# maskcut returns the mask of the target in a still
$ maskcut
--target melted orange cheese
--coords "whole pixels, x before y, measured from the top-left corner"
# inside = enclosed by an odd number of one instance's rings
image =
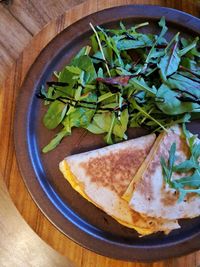
[[[71,171],[69,166],[65,160],[63,160],[60,164],[59,166],[60,170],[63,174],[66,179],[70,184],[74,190],[75,190],[83,197],[87,200],[92,203],[99,208],[97,204],[94,202],[85,194],[83,186],[81,186],[81,185]],[[135,229],[139,234],[143,235],[147,235],[152,233],[152,231],[151,230],[142,228],[136,227],[133,225],[125,222],[113,216],[112,217],[121,224],[129,228]]]

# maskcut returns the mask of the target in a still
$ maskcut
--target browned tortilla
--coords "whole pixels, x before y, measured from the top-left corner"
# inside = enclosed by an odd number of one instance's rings
[[[185,160],[189,157],[189,149],[185,138],[183,137],[181,128],[177,127],[171,129],[170,129],[168,133],[164,134],[160,143],[156,150],[155,149],[154,154],[145,167],[144,169],[142,165],[135,178],[137,181],[134,185],[134,189],[129,203],[132,208],[138,212],[146,216],[151,216],[155,218],[161,218],[169,220],[185,218],[192,218],[200,215],[200,199],[197,195],[193,194],[188,195],[186,199],[182,202],[178,202],[179,194],[165,182],[162,173],[162,168],[160,162],[161,155],[167,161],[169,157],[169,151],[172,145],[175,141],[176,145],[176,163],[181,162]],[[187,175],[183,173],[179,174],[177,173],[173,175],[174,179],[179,179]]]
[[[141,149],[141,148],[130,147],[123,149],[119,151],[112,151],[104,155],[105,156],[99,155],[98,157],[92,158],[87,161],[80,164],[80,167],[84,169],[85,174],[91,178],[91,182],[96,184],[99,186],[107,187],[121,196],[125,191],[138,169],[148,154],[151,147],[151,143],[149,143]]]
[[[60,164],[60,169],[63,173],[65,177],[70,183],[72,187],[88,200],[114,218],[120,223],[128,227],[136,229],[142,235],[150,234],[159,230],[168,231],[179,227],[176,221],[170,221],[151,218],[145,218],[131,209],[126,201],[121,198],[126,189],[142,163],[148,154],[155,140],[155,134],[142,137],[88,152],[70,156],[66,158]]]

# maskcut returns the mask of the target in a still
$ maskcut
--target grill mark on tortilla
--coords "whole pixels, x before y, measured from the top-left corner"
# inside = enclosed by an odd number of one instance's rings
[[[129,149],[125,149],[114,153],[112,152],[107,155],[91,159],[87,162],[81,163],[81,167],[85,169],[86,175],[90,176],[91,181],[101,186],[108,187],[112,190],[116,192],[117,194],[122,195],[125,191],[132,179],[135,174],[149,152],[150,145],[142,150],[140,149],[135,150],[134,147]]]
[[[193,198],[197,197],[197,194],[195,193],[188,193],[186,196],[185,200],[183,201],[188,202],[190,202]]]
[[[166,206],[171,206],[177,202],[178,198],[178,195],[180,194],[174,194],[174,192],[168,192],[167,197],[166,196],[166,192],[163,198],[161,200],[163,205]]]

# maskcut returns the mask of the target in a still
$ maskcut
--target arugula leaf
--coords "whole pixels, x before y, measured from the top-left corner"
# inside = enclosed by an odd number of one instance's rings
[[[111,37],[109,37],[104,29],[98,26],[97,27],[105,37],[105,41],[107,45],[108,49],[109,49],[115,53],[116,57],[115,65],[116,64],[120,66],[123,66],[124,64],[123,60],[121,58],[120,52],[117,46],[115,38]]]
[[[146,47],[147,44],[142,40],[125,40],[127,39],[118,41],[117,46],[118,49],[123,51],[124,50],[135,49],[142,48]],[[149,46],[153,44],[151,43],[148,44]]]
[[[107,71],[109,75],[110,76],[111,76],[110,73],[110,71],[106,62],[106,57],[105,57],[101,42],[101,41],[97,32],[92,24],[90,22],[90,25],[92,29],[93,30],[97,40],[97,42],[101,52],[102,58],[105,62],[105,64]]]
[[[190,160],[184,160],[186,161],[182,162],[179,164],[173,167],[173,171],[176,172],[181,173],[185,172],[189,172],[191,169],[195,169],[197,167],[196,163],[189,159]]]
[[[181,57],[187,53],[194,48],[195,48],[199,39],[199,37],[196,37],[193,42],[184,47],[183,49],[178,52],[179,56]]]
[[[163,176],[165,180],[165,182],[169,184],[172,188],[173,184],[172,179],[172,174],[175,161],[176,144],[177,143],[173,143],[171,147],[169,153],[169,157],[167,165],[163,157],[162,158],[162,155],[160,160],[163,170]]]
[[[143,113],[143,116],[151,120],[155,123],[165,131],[167,131],[167,129],[157,120],[148,113],[141,107],[137,104],[135,100],[132,100],[131,103],[134,109],[138,110],[142,115]]]
[[[158,67],[159,67],[161,72],[161,76],[166,82],[166,77],[176,72],[179,66],[180,61],[180,57],[178,53],[178,35],[177,33],[175,40],[173,41],[175,41],[171,49],[169,49],[169,48],[165,50],[166,52],[164,56],[162,57],[161,58],[160,62],[158,63]]]
[[[193,77],[194,79],[194,75],[200,75],[200,62],[198,62],[189,58],[187,58],[183,57],[181,60],[181,64],[180,68],[181,68],[187,72],[189,72],[193,74]]]
[[[188,51],[186,55],[189,59],[190,58],[194,59],[194,57],[200,57],[200,52],[198,51],[199,43],[198,41],[195,47],[193,47],[190,51],[189,49],[189,53]],[[181,42],[183,49],[187,47],[188,46],[189,46],[194,42],[192,41],[194,40],[190,39],[181,38]]]
[[[178,89],[183,92],[194,95],[197,99],[200,99],[200,89],[199,91],[200,86],[199,82],[194,81],[189,78],[182,75],[178,73],[174,74],[168,79],[167,84],[173,89]]]
[[[183,114],[187,112],[191,112],[200,107],[198,106],[200,105],[190,102],[182,102],[177,98],[179,94],[178,93],[178,92],[171,90],[170,87],[164,84],[162,84],[158,90],[156,96],[156,104],[159,109],[166,114],[171,115]]]
[[[63,128],[50,142],[49,144],[45,146],[42,150],[43,153],[46,153],[52,150],[57,147],[57,146],[61,141],[64,137],[71,134],[71,132],[68,132],[66,128]]]
[[[172,172],[172,171],[175,161],[176,144],[177,143],[173,143],[170,149],[169,156],[168,167],[169,165],[170,172],[169,174],[171,178]]]
[[[176,146],[174,142],[170,148],[168,161],[167,163],[162,156],[160,162],[162,167],[163,177],[165,181],[171,188],[176,189],[179,193],[179,197],[178,202],[183,201],[187,194],[192,193],[196,193],[200,195],[200,167],[199,163],[200,149],[200,143],[197,142],[196,136],[192,135],[186,128],[185,124],[183,124],[183,132],[190,149],[191,154],[190,158],[178,164],[175,164],[176,150]],[[188,174],[187,176],[177,179],[172,178],[174,172],[180,173],[184,173]]]
[[[193,174],[190,176],[186,176],[178,180],[178,182],[181,186],[186,187],[184,186],[188,186],[189,183],[190,187],[200,187],[200,177],[199,170],[195,170]]]
[[[75,74],[80,75],[82,71],[79,67],[75,66],[71,65],[73,66],[66,66],[66,69],[72,73]]]
[[[162,171],[163,177],[166,183],[170,184],[171,177],[170,175],[170,171],[164,158],[164,157],[161,156],[160,161],[162,167]]]
[[[148,54],[145,62],[146,64],[149,63],[151,58],[155,56],[155,53],[158,52],[154,49],[156,49],[156,45],[159,44],[163,43],[161,42],[163,39],[163,37],[166,33],[168,29],[166,25],[165,19],[166,18],[162,17],[158,24],[159,24],[160,27],[162,27],[162,29],[159,36],[156,39],[156,40]]]

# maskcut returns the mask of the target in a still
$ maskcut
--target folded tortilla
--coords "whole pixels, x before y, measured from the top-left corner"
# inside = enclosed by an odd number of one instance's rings
[[[189,147],[180,127],[177,126],[170,129],[168,133],[161,134],[158,141],[157,145],[151,150],[149,158],[142,164],[137,173],[131,186],[126,191],[123,197],[128,201],[131,208],[145,216],[151,216],[155,218],[160,218],[168,220],[174,220],[184,218],[192,218],[200,215],[200,197],[194,194],[188,194],[184,201],[178,203],[179,193],[174,189],[169,187],[169,186],[164,180],[160,161],[161,155],[167,161],[169,157],[169,151],[173,143],[176,142],[176,162],[179,163],[189,158]],[[175,173],[173,176],[174,179],[179,179],[188,175],[185,173]]]
[[[145,217],[136,212],[129,207],[128,202],[121,198],[138,170],[140,166],[147,156],[155,140],[156,136],[152,134],[149,135],[99,149],[66,157],[60,164],[60,169],[64,176],[75,190],[81,194],[82,196],[122,224],[128,227],[133,228],[141,235],[147,235],[159,231],[163,231],[168,232],[179,227],[179,226],[176,220],[171,220],[155,219],[151,217]]]

